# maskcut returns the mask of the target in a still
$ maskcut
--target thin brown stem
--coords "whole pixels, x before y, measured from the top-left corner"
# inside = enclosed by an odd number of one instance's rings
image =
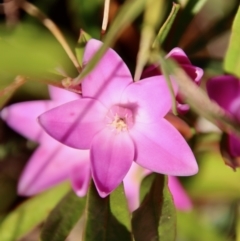
[[[26,1],[24,1],[21,6],[23,10],[24,10],[30,15],[37,18],[38,19],[42,22],[45,27],[49,29],[49,30],[55,37],[59,42],[67,54],[74,65],[77,69],[79,73],[81,72],[82,68],[79,63],[76,57],[69,46],[61,31],[60,30],[53,21],[48,18],[42,11],[32,4]]]
[[[105,0],[104,3],[104,10],[103,17],[102,26],[101,35],[101,39],[102,39],[106,31],[108,23],[109,17],[109,16],[110,0]]]

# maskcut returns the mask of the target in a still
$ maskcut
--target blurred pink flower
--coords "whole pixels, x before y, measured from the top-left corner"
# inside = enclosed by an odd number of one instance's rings
[[[166,58],[170,58],[175,60],[185,71],[190,78],[198,85],[200,85],[200,82],[203,75],[203,70],[200,68],[192,65],[189,59],[183,50],[177,47],[173,49],[166,55]],[[161,75],[161,69],[156,65],[150,65],[143,71],[142,78],[145,78],[153,76]],[[183,114],[186,113],[189,109],[189,105],[183,103],[183,101],[179,93],[178,93],[176,98],[178,103],[177,102],[177,106],[178,112]]]
[[[125,192],[128,202],[129,210],[132,212],[138,208],[140,204],[140,200],[139,196],[140,192],[140,185],[142,180],[148,175],[152,173],[152,172],[140,166],[133,162],[132,166],[127,174],[124,179],[124,186]],[[171,193],[173,197],[174,203],[177,209],[185,211],[189,210],[192,208],[192,204],[188,196],[183,188],[177,178],[172,176],[168,176],[168,186]]]
[[[194,155],[184,139],[180,134],[168,121],[163,118],[171,108],[171,98],[167,84],[163,76],[158,76],[145,79],[134,83],[127,67],[120,57],[112,49],[108,49],[93,71],[84,78],[82,82],[82,98],[65,104],[49,111],[40,116],[39,120],[44,129],[53,137],[63,143],[72,147],[80,149],[90,149],[91,170],[96,187],[101,197],[105,197],[119,185],[129,170],[134,159],[140,165],[152,171],[170,175],[193,175],[198,171],[198,167]],[[83,59],[84,65],[86,65],[103,43],[99,41],[91,39],[86,46]]]
[[[233,76],[229,75],[222,75],[224,76],[220,76],[214,77],[208,80],[207,85],[207,91],[210,98],[216,102],[230,115],[237,121],[240,123],[240,80]],[[228,134],[227,139],[228,147],[227,147],[229,154],[233,157],[240,157],[240,138],[236,135],[233,133],[229,135]]]
[[[17,103],[3,109],[0,116],[6,121],[9,126],[27,138],[39,143],[40,144],[31,157],[26,166],[20,178],[18,185],[18,192],[20,195],[27,196],[34,195],[59,183],[67,179],[70,179],[74,190],[78,196],[83,196],[86,194],[90,177],[90,162],[89,151],[85,150],[79,150],[63,145],[48,135],[42,128],[37,121],[37,117],[44,112],[52,108],[67,102],[81,98],[81,96],[59,88],[54,87],[50,87],[49,90],[52,100],[32,101]]]

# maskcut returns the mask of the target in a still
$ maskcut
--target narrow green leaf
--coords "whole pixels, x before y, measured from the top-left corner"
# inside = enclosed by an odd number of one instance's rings
[[[41,234],[41,240],[44,241],[65,241],[68,235],[82,215],[85,207],[86,197],[82,198],[78,197],[72,190],[70,192],[65,195],[65,196],[52,211],[44,224]]]
[[[1,224],[0,229],[0,241],[15,241],[22,237],[29,232],[35,227],[41,223],[48,215],[51,210],[59,201],[65,194],[69,189],[69,185],[65,183],[56,187],[30,199],[26,201],[14,210],[5,218]]]
[[[181,38],[183,34],[191,22],[194,17],[201,9],[204,5],[207,0],[188,0],[186,5],[182,8],[180,21],[178,21],[178,23],[176,26],[174,34],[174,38],[171,39],[171,46],[178,46],[179,41]]]
[[[151,175],[149,175],[144,178],[141,183],[140,190],[140,202],[142,202],[145,197],[149,192],[151,188],[153,182],[155,178],[155,175],[153,174]]]
[[[227,51],[224,63],[224,67],[226,71],[231,73],[234,74],[240,78],[240,34],[240,6],[236,15],[233,23],[231,36],[229,45]]]
[[[144,14],[143,26],[141,32],[140,46],[137,58],[136,70],[135,73],[134,80],[137,81],[141,78],[142,71],[148,60],[151,49],[154,39],[156,35],[155,33],[164,15],[164,1],[162,0],[155,1],[149,0],[146,1],[146,6]]]
[[[132,241],[131,235],[124,225],[119,222],[115,216],[111,213],[110,209],[109,196],[105,198],[101,198],[98,193],[92,181],[88,194],[86,209],[86,226],[84,232],[84,241],[123,241]]]
[[[175,241],[176,231],[176,214],[174,205],[173,200],[168,188],[167,183],[167,179],[164,175],[158,174],[154,174],[156,175],[149,192],[145,197],[143,201],[140,206],[133,214],[132,224],[135,241],[142,241],[151,240],[158,241],[156,240],[167,241]]]
[[[122,32],[127,25],[133,21],[136,17],[140,15],[144,8],[146,3],[146,0],[129,0],[124,3],[111,25],[104,39],[104,43],[100,49],[99,49],[91,60],[76,80],[75,82],[76,86],[96,65],[97,63],[101,58],[107,50],[110,46],[111,47],[118,37]],[[152,2],[156,0],[151,0]]]
[[[180,8],[180,5],[173,2],[172,10],[171,11],[167,19],[162,26],[159,31],[157,35],[157,37],[154,44],[153,45],[154,48],[157,43],[159,43],[161,47],[162,42],[163,43],[167,36],[175,19]]]
[[[81,29],[80,32],[80,34],[77,45],[75,49],[76,55],[79,62],[82,67],[82,62],[84,51],[87,41],[91,39],[92,37],[87,33]]]
[[[122,183],[118,188],[113,191],[110,196],[110,209],[112,213],[116,218],[117,216],[118,221],[122,224],[123,224],[131,233],[130,211],[129,213],[128,206],[128,205],[124,190],[123,185]]]

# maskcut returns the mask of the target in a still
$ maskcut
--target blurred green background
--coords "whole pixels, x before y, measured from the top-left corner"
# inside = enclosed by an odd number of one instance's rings
[[[58,70],[62,70],[69,76],[73,78],[77,76],[77,71],[60,45],[48,30],[37,20],[18,8],[9,12],[3,6],[4,0],[1,4],[0,23],[0,106],[4,106],[19,101],[48,98],[47,87],[46,83],[59,84],[64,77]],[[204,133],[196,129],[193,136],[189,141],[199,163],[200,170],[198,174],[192,177],[180,179],[193,202],[193,210],[188,212],[177,212],[177,241],[213,241],[217,240],[236,241],[240,240],[240,174],[238,170],[234,172],[231,168],[225,165],[219,150],[220,133]],[[225,73],[223,66],[223,62],[229,41],[232,23],[240,2],[236,0],[227,1],[223,0],[184,0],[175,1],[182,6],[167,37],[163,43],[163,48],[167,53],[174,47],[181,47],[188,55],[193,64],[204,69],[205,73],[202,82],[203,90],[209,77]],[[0,228],[2,224],[5,230],[13,230],[18,225],[19,219],[12,217],[24,205],[29,221],[21,235],[6,237],[3,241],[25,240],[34,241],[43,221],[49,211],[60,199],[69,188],[59,187],[53,190],[54,195],[46,193],[41,196],[27,199],[17,195],[16,187],[19,176],[24,166],[37,144],[25,139],[9,128],[4,122],[0,119]],[[101,35],[101,26],[104,0],[37,0],[31,2],[44,12],[62,30],[73,52],[79,37],[80,29],[82,29],[93,37],[99,39]],[[134,72],[143,22],[143,13],[135,21],[127,26],[114,45],[116,50],[128,65],[132,73]],[[123,0],[112,0],[110,10],[110,25],[124,2]],[[194,113],[190,112],[182,118],[195,130],[198,117]],[[28,76],[28,81],[16,90],[12,84],[17,75]],[[164,8],[162,22],[167,18],[172,6],[172,1],[164,0],[163,4]],[[44,203],[49,204],[42,207],[43,213],[34,215],[30,205],[40,205]],[[5,93],[8,86],[12,87]]]

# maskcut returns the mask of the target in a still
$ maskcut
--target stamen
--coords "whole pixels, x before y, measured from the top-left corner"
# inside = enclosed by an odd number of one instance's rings
[[[115,105],[117,106],[112,106],[109,110],[106,116],[106,123],[111,129],[116,131],[118,133],[122,132],[127,131],[132,127],[133,123],[132,111],[130,109],[119,106]]]

